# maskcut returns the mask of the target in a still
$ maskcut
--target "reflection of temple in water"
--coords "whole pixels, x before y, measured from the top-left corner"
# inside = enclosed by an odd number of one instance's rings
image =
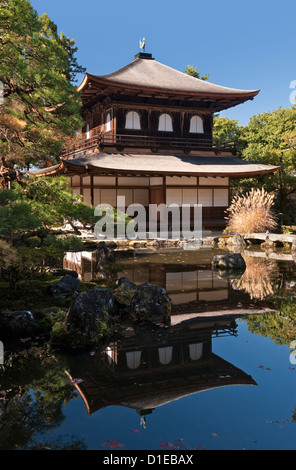
[[[124,270],[118,273],[118,278],[123,277],[127,277],[137,285],[145,283],[153,283],[165,288],[168,292],[171,300],[174,305],[182,304],[198,300],[205,301],[220,301],[228,298],[229,283],[228,279],[222,279],[211,269],[211,265],[193,268],[175,263],[167,264],[141,263],[141,257],[135,265],[135,259],[124,260],[120,261]],[[64,268],[76,270],[80,278],[87,282],[96,277],[95,267],[96,265],[94,253],[85,251],[77,253],[67,253],[64,259]]]
[[[191,322],[185,325],[181,324],[168,328],[157,328],[153,331],[144,327],[131,330],[130,334],[113,341],[101,354],[82,360],[81,365],[75,356],[68,372],[72,378],[78,377],[82,379],[76,387],[86,406],[88,413],[92,413],[107,406],[124,406],[135,410],[142,416],[147,415],[160,406],[193,394],[219,387],[238,385],[256,385],[255,381],[243,371],[216,355],[212,351],[212,336],[219,337],[219,341],[223,341],[223,336],[236,335],[236,322],[223,320],[215,324],[202,325]]]
[[[214,271],[211,266],[212,255],[206,250],[200,252],[196,263],[188,263],[181,259],[184,254],[177,250],[172,252],[169,260],[160,256],[167,256],[159,251],[153,255],[142,252],[127,251],[119,253],[116,257],[116,261],[120,268],[117,278],[126,277],[131,281],[138,285],[145,283],[153,283],[166,289],[172,302],[172,314],[183,314],[195,312],[202,312],[214,310],[223,312],[223,310],[236,311],[239,303],[245,310],[249,308],[250,300],[249,296],[242,291],[233,290],[231,285],[234,275],[228,276]],[[67,253],[64,259],[64,268],[75,270],[83,281],[90,281],[96,277],[96,261],[94,253],[85,251],[78,253]],[[188,252],[188,260],[196,255]]]
[[[235,317],[249,313],[256,313],[254,308],[250,310],[249,297],[233,290],[229,278],[218,274],[211,267],[212,252],[181,253],[177,251],[169,254],[158,252],[154,254],[127,251],[115,259],[120,268],[118,278],[127,277],[137,285],[148,282],[166,288],[172,302],[171,327],[150,326],[136,326],[127,330],[125,334],[113,340],[103,352],[92,357],[83,358],[80,363],[76,356],[69,364],[68,374],[73,378],[78,377],[82,380],[77,383],[73,382],[84,401],[88,412],[92,413],[107,406],[123,406],[136,410],[143,418],[156,408],[184,397],[218,387],[238,385],[256,385],[253,379],[243,371],[213,353],[212,346],[212,338],[217,337],[223,342],[223,336],[236,335]],[[96,263],[93,253],[89,252],[68,253],[64,261],[64,267],[76,270],[83,281],[89,281],[96,277],[95,267]],[[243,308],[238,308],[238,301]]]

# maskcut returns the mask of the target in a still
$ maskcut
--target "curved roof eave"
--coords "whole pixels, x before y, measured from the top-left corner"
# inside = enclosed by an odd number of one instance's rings
[[[260,91],[260,89],[256,90],[243,90],[220,87],[219,91],[200,91],[184,90],[169,88],[163,88],[144,85],[140,85],[117,82],[112,80],[105,79],[100,76],[92,75],[87,73],[84,78],[81,84],[78,86],[77,91],[83,93],[89,85],[95,83],[99,86],[110,87],[121,89],[122,88],[137,92],[144,90],[153,94],[161,94],[185,96],[193,96],[197,98],[203,98],[207,97],[212,98],[223,98],[247,100],[255,97]]]
[[[158,158],[158,165],[151,161],[152,156],[138,156],[136,166],[131,160],[127,164],[120,158],[118,161],[112,154],[112,164],[104,159],[109,155],[102,155],[103,161],[86,157],[86,158],[70,160],[63,160],[60,165],[53,166],[46,169],[42,169],[30,173],[40,176],[52,176],[60,174],[73,173],[93,173],[105,175],[148,175],[171,176],[172,174],[180,176],[222,176],[235,179],[255,177],[269,175],[275,173],[280,168],[276,166],[256,164],[243,161],[239,161],[234,157],[230,157],[224,160],[223,157],[207,157],[188,166],[188,162],[184,162],[178,163],[179,157],[175,156],[162,157],[168,159],[163,165],[159,164],[160,160]]]

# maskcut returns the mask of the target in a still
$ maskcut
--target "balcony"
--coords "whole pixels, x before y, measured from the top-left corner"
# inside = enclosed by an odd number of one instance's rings
[[[172,150],[181,151],[187,154],[194,150],[213,151],[218,154],[223,150],[232,152],[234,154],[236,151],[236,145],[234,141],[222,142],[217,142],[212,139],[200,138],[181,138],[175,137],[151,136],[130,134],[128,135],[122,134],[102,133],[99,128],[95,128],[90,131],[89,136],[82,134],[76,137],[76,139],[72,140],[64,147],[61,156],[64,160],[74,156],[78,157],[80,153],[84,153],[93,150],[114,149],[120,152],[130,149],[146,149],[152,152],[156,153],[162,150]]]

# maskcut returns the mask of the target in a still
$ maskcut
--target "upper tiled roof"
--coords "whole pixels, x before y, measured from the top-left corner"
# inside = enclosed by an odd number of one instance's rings
[[[174,69],[155,60],[146,58],[136,57],[133,61],[124,67],[112,73],[105,75],[96,75],[86,74],[84,80],[77,90],[83,90],[89,82],[101,83],[106,85],[121,86],[131,88],[145,88],[151,90],[156,90],[166,92],[170,92],[193,95],[212,95],[242,98],[250,99],[258,94],[260,90],[243,90],[231,88],[214,84],[208,81],[199,79]]]

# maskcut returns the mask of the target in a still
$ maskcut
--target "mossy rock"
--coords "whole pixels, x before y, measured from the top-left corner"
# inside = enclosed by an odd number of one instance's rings
[[[156,322],[168,323],[170,319],[171,309],[171,304],[170,299],[166,290],[153,284],[146,283],[139,286],[138,287],[131,301],[130,308],[130,315],[132,320],[139,323]]]
[[[81,349],[100,344],[112,333],[112,328],[108,325],[108,321],[101,320],[97,318],[95,321],[95,326],[92,332],[86,334],[76,329],[69,329],[67,323],[67,313],[61,311],[52,327],[50,339],[51,345],[63,348],[74,348]]]

